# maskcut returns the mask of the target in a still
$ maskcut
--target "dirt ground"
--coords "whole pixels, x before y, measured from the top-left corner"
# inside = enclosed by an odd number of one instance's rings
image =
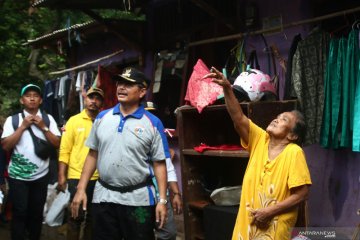
[[[57,227],[50,227],[45,224],[44,223],[42,230],[42,235],[41,240],[65,240],[66,238],[66,225],[64,225]],[[10,223],[0,223],[0,240],[10,240]],[[180,240],[184,239],[183,234],[181,231],[183,231],[183,229],[178,229],[178,235],[176,240]]]
[[[66,238],[65,232],[66,226],[67,225],[65,225],[58,227],[50,227],[44,224],[43,226],[41,240],[65,240]],[[0,226],[0,239],[3,240],[10,240],[10,223],[1,223]]]

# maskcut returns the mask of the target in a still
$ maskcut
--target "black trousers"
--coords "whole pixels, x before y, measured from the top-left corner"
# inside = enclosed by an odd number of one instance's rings
[[[89,180],[86,190],[87,200],[87,209],[86,218],[83,210],[82,212],[82,207],[80,207],[79,212],[79,216],[75,219],[71,217],[71,203],[76,193],[76,188],[80,179],[68,179],[67,184],[68,182],[68,190],[70,193],[70,203],[68,207],[67,232],[67,240],[79,240],[80,236],[81,226],[84,226],[83,240],[92,240],[92,223],[91,225],[92,219],[92,201],[94,189],[97,180]]]
[[[9,197],[12,204],[11,238],[13,240],[22,240],[26,239],[33,240],[39,240],[40,238],[43,219],[43,213],[44,205],[46,201],[47,193],[47,188],[49,180],[49,174],[39,179],[32,181],[26,181],[9,178]]]
[[[155,220],[155,206],[128,206],[112,203],[93,203],[93,240],[154,240],[155,238],[154,234]]]

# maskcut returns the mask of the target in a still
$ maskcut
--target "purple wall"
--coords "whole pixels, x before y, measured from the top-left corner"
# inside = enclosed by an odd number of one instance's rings
[[[310,226],[326,226],[349,227],[355,227],[360,221],[360,216],[356,214],[360,207],[360,153],[351,152],[349,149],[337,150],[331,150],[325,149],[317,145],[312,145],[304,149],[307,157],[307,162],[310,169],[313,184],[311,188],[309,199]]]

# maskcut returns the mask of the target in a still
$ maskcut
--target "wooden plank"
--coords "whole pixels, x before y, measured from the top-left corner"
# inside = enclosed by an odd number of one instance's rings
[[[188,206],[193,209],[203,210],[207,205],[212,204],[209,201],[201,200],[197,201],[192,201],[188,202]]]
[[[200,153],[196,151],[193,149],[183,149],[182,152],[184,155],[201,156],[206,156],[225,157],[234,157],[245,158],[249,157],[249,153],[247,151],[241,150],[207,150],[202,153]]]

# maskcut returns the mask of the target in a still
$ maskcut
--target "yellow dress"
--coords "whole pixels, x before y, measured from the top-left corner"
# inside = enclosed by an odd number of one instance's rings
[[[289,240],[291,228],[295,225],[297,217],[297,207],[291,211],[277,216],[272,220],[268,229],[264,230],[258,229],[255,225],[251,225],[252,217],[249,210],[254,210],[277,204],[290,196],[290,188],[311,184],[310,174],[306,162],[303,150],[297,144],[288,144],[285,148],[275,159],[269,162],[268,154],[269,135],[262,129],[250,121],[249,141],[247,146],[242,140],[241,145],[246,148],[250,154],[249,162],[244,176],[239,210],[236,221],[235,227],[233,233],[232,240],[243,240],[247,239],[252,240],[259,239],[263,240],[267,239],[284,240]]]

